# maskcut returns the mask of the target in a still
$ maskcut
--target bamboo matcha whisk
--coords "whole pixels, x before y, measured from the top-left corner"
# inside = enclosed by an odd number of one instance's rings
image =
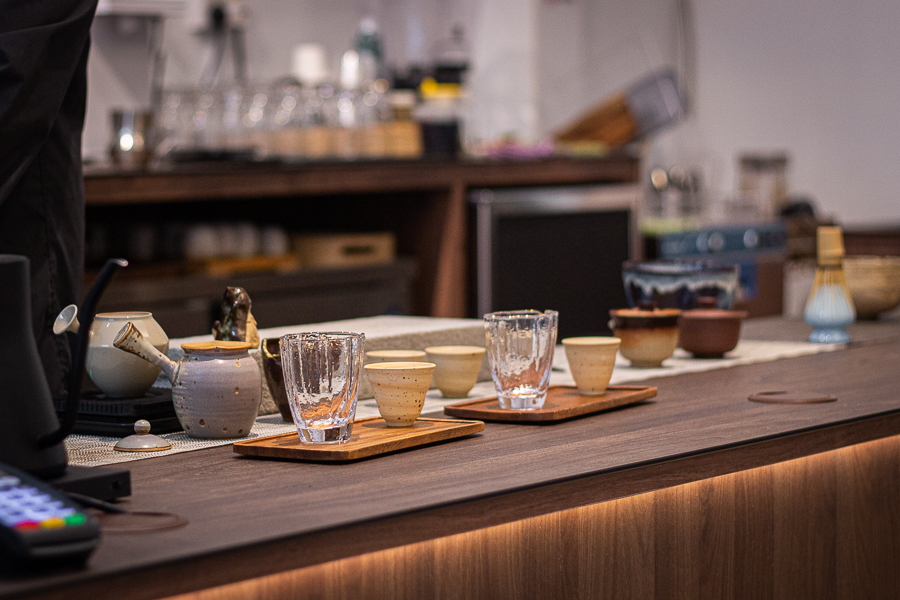
[[[846,328],[856,320],[856,314],[842,268],[844,249],[841,229],[837,227],[822,227],[817,228],[817,269],[813,286],[804,310],[804,321],[814,329],[809,337],[809,342],[824,343],[846,343],[851,340]]]

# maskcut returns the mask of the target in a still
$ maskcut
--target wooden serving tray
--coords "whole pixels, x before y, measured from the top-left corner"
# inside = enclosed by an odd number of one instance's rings
[[[515,422],[553,422],[604,411],[642,401],[657,395],[657,388],[645,386],[609,386],[603,396],[582,396],[574,386],[550,386],[543,408],[530,410],[517,410],[501,409],[496,397],[467,401],[445,406],[444,413],[449,416],[490,421]]]
[[[484,430],[484,423],[480,421],[467,421],[443,419],[420,418],[410,427],[388,427],[382,418],[374,417],[354,422],[350,441],[342,444],[311,444],[301,443],[298,434],[294,432],[233,443],[234,452],[247,456],[310,461],[351,461],[474,434]]]

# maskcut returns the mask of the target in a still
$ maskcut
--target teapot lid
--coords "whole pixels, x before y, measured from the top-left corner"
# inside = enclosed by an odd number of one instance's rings
[[[114,450],[118,451],[145,452],[167,450],[172,448],[171,444],[165,440],[155,435],[149,433],[152,425],[147,421],[142,419],[137,421],[134,426],[135,434],[124,438],[114,445]]]
[[[218,340],[212,341],[196,342],[183,343],[180,347],[187,352],[195,351],[196,352],[219,353],[233,353],[236,351],[251,349],[251,344],[247,342]]]

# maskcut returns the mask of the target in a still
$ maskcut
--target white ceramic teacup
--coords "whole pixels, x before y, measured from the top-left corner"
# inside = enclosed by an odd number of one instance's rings
[[[435,367],[435,363],[419,362],[387,362],[365,365],[366,374],[373,389],[378,409],[389,427],[407,427],[412,425],[421,413],[426,395],[430,385]]]
[[[620,339],[616,337],[573,337],[562,340],[571,374],[579,390],[582,395],[596,396],[604,394],[612,375],[617,351],[621,343]]]
[[[445,398],[465,398],[477,382],[477,377],[480,370],[486,349],[478,346],[436,346],[426,348],[427,360],[436,365],[433,382],[435,387],[439,389]]]

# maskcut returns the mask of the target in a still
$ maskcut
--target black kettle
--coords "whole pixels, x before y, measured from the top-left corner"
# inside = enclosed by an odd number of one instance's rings
[[[0,312],[5,322],[0,328],[0,461],[43,478],[52,478],[63,474],[67,466],[67,455],[63,440],[72,430],[76,422],[88,341],[97,301],[116,270],[128,264],[121,259],[109,259],[86,297],[81,311],[82,323],[74,349],[69,381],[65,415],[61,424],[57,417],[32,330],[29,261],[25,256],[0,254]]]

